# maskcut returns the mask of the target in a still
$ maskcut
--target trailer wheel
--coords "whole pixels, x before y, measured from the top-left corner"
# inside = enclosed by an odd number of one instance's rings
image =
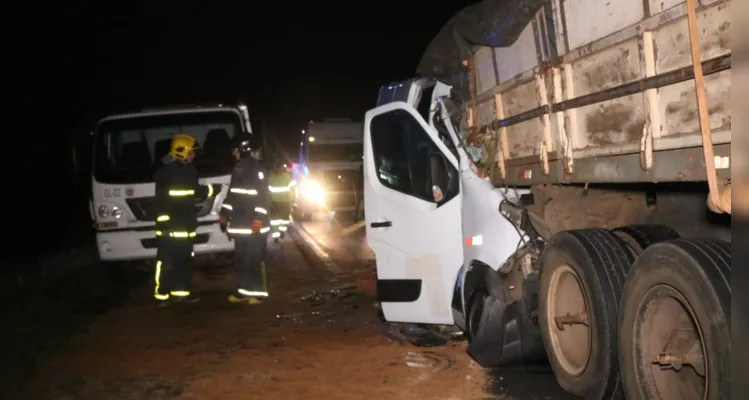
[[[625,242],[633,253],[635,257],[639,256],[644,250],[654,244],[665,241],[677,239],[681,237],[675,230],[667,226],[654,224],[652,225],[633,225],[625,226],[613,229],[612,232]]]
[[[628,397],[659,400],[724,399],[731,398],[731,338],[730,333],[731,281],[731,255],[730,244],[717,241],[681,239],[652,245],[634,263],[622,295],[619,351],[624,389]]]
[[[540,259],[539,316],[541,332],[551,366],[561,387],[571,394],[592,399],[614,399],[622,397],[617,352],[617,329],[620,294],[633,258],[625,243],[609,231],[601,229],[586,229],[560,232],[550,238]]]

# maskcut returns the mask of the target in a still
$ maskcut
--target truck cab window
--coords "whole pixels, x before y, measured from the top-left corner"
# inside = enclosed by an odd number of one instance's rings
[[[378,179],[385,186],[393,190],[419,198],[426,201],[433,202],[430,162],[430,154],[441,152],[416,119],[404,110],[396,110],[376,116],[372,119],[370,128],[374,159]],[[457,174],[457,170],[450,165],[451,173]]]

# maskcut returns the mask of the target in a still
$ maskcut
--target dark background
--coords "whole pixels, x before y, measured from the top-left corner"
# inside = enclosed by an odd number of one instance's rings
[[[380,85],[414,76],[417,64],[428,44],[450,17],[471,1],[380,1],[374,2],[132,1],[50,5],[31,3],[23,6],[25,12],[7,14],[11,23],[17,17],[17,28],[6,26],[10,57],[5,65],[13,71],[6,73],[6,98],[20,106],[20,124],[9,135],[15,145],[4,148],[3,167],[6,183],[3,195],[10,217],[6,226],[19,241],[5,245],[4,255],[27,255],[90,231],[86,188],[89,177],[74,181],[70,147],[80,135],[90,132],[98,119],[110,113],[139,109],[154,105],[246,101],[252,116],[263,118],[272,132],[293,152],[298,144],[300,131],[309,120],[343,116],[361,121],[366,110],[373,107]]]

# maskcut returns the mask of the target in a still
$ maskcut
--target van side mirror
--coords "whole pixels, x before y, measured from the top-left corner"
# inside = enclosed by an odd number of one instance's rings
[[[443,155],[439,153],[431,153],[429,157],[432,193],[434,201],[440,204],[446,199],[449,188],[449,178],[448,174],[447,161]]]

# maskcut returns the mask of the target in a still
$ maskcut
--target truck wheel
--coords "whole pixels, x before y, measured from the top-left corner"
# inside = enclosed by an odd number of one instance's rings
[[[613,229],[612,232],[625,242],[633,253],[635,257],[639,256],[644,250],[654,244],[665,241],[677,239],[681,237],[676,231],[669,227],[662,225],[631,225]]]
[[[607,229],[584,229],[559,232],[550,238],[540,258],[539,315],[540,330],[551,366],[561,387],[571,394],[592,399],[617,399],[622,397],[617,352],[617,331],[620,294],[633,258],[625,243]]]
[[[476,336],[478,332],[484,311],[484,307],[486,299],[489,295],[486,288],[482,286],[475,289],[471,294],[466,305],[466,315],[465,319],[466,329],[466,335],[469,342],[471,342]]]
[[[619,351],[624,390],[628,397],[659,400],[724,399],[731,398],[731,338],[730,334],[731,280],[731,255],[730,244],[717,241],[680,239],[651,246],[634,263],[622,294]]]

